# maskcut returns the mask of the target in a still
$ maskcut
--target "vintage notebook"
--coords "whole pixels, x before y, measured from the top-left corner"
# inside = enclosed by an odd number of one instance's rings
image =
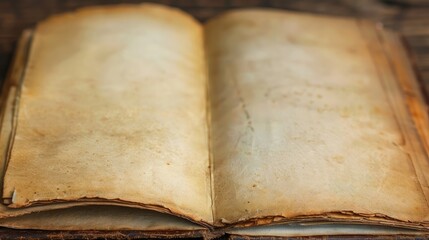
[[[225,233],[244,236],[278,236],[370,234],[426,234],[429,230],[428,179],[429,125],[424,102],[400,39],[380,26],[363,20],[322,16],[267,9],[233,10],[202,24],[177,9],[152,4],[93,7],[49,18],[23,34],[9,77],[3,88],[1,134],[2,162],[2,204],[0,208],[0,226],[20,229],[69,230],[141,230],[157,236],[219,236]]]

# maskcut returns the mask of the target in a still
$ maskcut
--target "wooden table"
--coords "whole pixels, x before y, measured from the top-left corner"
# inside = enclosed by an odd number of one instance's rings
[[[429,96],[429,0],[342,0],[327,0],[321,1],[309,0],[194,0],[162,0],[149,2],[157,2],[181,8],[194,16],[199,20],[204,21],[228,9],[247,7],[270,7],[332,15],[362,17],[382,22],[386,26],[403,34],[405,39],[409,46],[426,96]],[[53,14],[69,11],[81,7],[100,4],[135,3],[145,2],[138,0],[0,0],[0,80],[4,79],[17,40],[23,29],[34,27],[37,22]]]

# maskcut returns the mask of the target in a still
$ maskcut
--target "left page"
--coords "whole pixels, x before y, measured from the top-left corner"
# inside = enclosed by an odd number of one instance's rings
[[[202,27],[190,17],[179,11],[154,5],[103,7],[90,8],[50,18],[38,25],[34,35],[24,78],[16,104],[16,134],[10,141],[12,145],[4,178],[3,199],[11,208],[17,208],[61,201],[108,201],[139,206],[180,215],[192,220],[208,223],[212,222],[210,179],[206,111],[206,81],[203,45]]]

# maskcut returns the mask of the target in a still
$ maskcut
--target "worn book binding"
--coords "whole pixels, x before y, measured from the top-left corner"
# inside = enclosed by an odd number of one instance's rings
[[[140,230],[164,236],[203,235],[289,236],[367,234],[373,235],[426,234],[429,228],[428,187],[428,118],[424,102],[404,48],[398,36],[369,21],[347,18],[338,18],[265,9],[234,10],[217,17],[202,25],[180,10],[153,4],[87,8],[49,18],[32,30],[25,31],[18,45],[14,63],[2,91],[2,120],[0,136],[3,158],[3,203],[0,207],[0,225],[8,228],[57,230]]]

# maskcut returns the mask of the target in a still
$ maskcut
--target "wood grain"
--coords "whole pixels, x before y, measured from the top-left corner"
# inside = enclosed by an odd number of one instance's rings
[[[419,0],[408,1],[402,0],[363,0],[359,1],[347,0],[329,0],[323,1],[301,0],[223,0],[216,1],[202,0],[167,0],[149,1],[127,0],[22,0],[0,0],[0,80],[4,80],[9,65],[19,36],[24,29],[34,27],[37,22],[51,15],[73,10],[84,6],[130,3],[153,2],[165,4],[181,8],[201,21],[204,21],[229,9],[248,7],[266,7],[327,14],[332,15],[362,17],[382,22],[386,26],[403,34],[411,52],[426,95],[429,95],[429,27],[429,1]]]

